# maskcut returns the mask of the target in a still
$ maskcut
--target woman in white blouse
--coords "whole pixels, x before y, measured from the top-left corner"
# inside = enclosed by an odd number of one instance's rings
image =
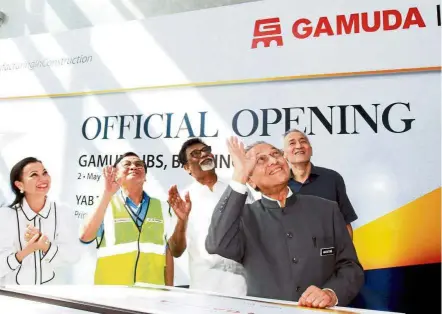
[[[76,227],[75,218],[71,209],[48,199],[47,194],[51,185],[51,178],[41,162],[35,158],[29,157],[17,163],[12,169],[10,175],[10,183],[16,198],[10,207],[0,207],[0,284],[7,285],[16,285],[66,284],[66,275],[63,271],[65,266],[76,262],[80,257],[81,245],[78,241],[78,231]]]

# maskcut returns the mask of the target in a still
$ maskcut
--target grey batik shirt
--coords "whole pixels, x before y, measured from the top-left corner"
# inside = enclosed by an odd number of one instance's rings
[[[342,216],[336,203],[318,197],[303,195],[291,195],[287,198],[285,207],[281,208],[278,202],[264,197],[250,204],[246,204],[246,187],[234,182],[226,190],[215,208],[206,242],[206,248],[209,253],[216,254],[243,264],[245,269],[249,296],[295,301],[298,301],[303,292],[311,285],[332,290],[336,293],[340,306],[346,306],[358,293],[364,282],[364,274]]]

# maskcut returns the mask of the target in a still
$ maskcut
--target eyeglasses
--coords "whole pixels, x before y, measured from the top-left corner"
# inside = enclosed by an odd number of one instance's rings
[[[257,164],[259,165],[263,165],[268,163],[270,159],[271,156],[273,159],[277,159],[283,157],[283,153],[279,150],[276,150],[267,155],[261,154],[257,159]]]
[[[145,168],[145,164],[144,161],[140,160],[138,160],[133,162],[129,161],[125,161],[121,163],[122,167],[126,169],[130,168],[133,164],[135,168]]]
[[[204,146],[202,149],[198,150],[192,150],[194,151],[190,152],[190,156],[194,158],[200,158],[202,155],[202,153],[209,154],[212,152],[211,146]]]

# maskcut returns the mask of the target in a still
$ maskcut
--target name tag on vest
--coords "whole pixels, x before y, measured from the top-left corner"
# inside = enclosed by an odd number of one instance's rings
[[[159,223],[163,223],[163,220],[155,218],[150,218],[146,217],[146,221],[148,222]]]
[[[335,253],[335,248],[333,247],[329,247],[331,248],[321,248],[320,255],[323,256],[334,255]]]
[[[134,221],[130,218],[118,218],[113,220],[115,221],[113,222],[118,223],[123,223],[130,222]]]

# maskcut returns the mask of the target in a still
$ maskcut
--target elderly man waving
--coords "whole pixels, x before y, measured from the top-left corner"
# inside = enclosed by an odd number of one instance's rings
[[[246,149],[235,137],[228,141],[228,148],[234,164],[233,179],[217,205],[213,215],[206,242],[206,248],[209,253],[216,254],[243,264],[246,272],[248,295],[258,297],[296,301],[303,306],[323,308],[338,305],[345,306],[355,297],[363,284],[364,274],[344,221],[336,203],[318,197],[305,195],[295,195],[288,186],[290,174],[288,166],[280,150],[264,142],[259,142]],[[247,191],[246,183],[260,190],[263,197],[259,200],[246,205]]]

